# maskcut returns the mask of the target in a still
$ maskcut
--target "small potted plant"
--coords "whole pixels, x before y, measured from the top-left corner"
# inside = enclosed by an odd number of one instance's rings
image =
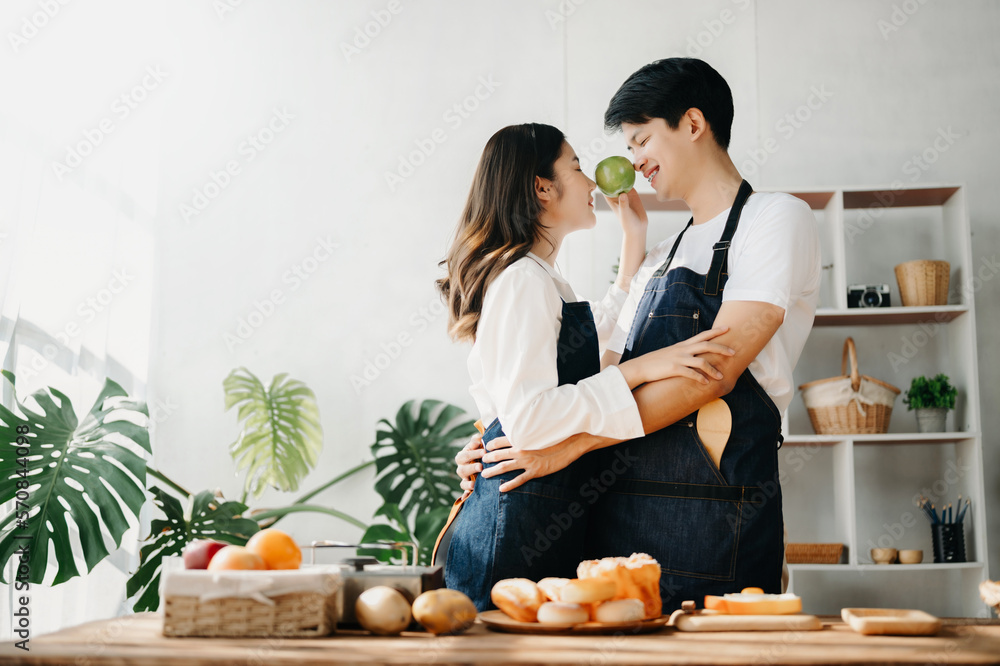
[[[954,408],[957,393],[957,389],[949,383],[949,378],[943,374],[938,374],[932,379],[922,376],[915,377],[905,394],[904,403],[908,405],[908,410],[916,410],[918,432],[944,432],[947,411]]]

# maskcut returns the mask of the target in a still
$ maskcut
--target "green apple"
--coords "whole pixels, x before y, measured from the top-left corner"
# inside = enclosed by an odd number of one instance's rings
[[[595,180],[599,189],[608,197],[617,197],[622,193],[631,190],[635,181],[635,168],[628,158],[620,156],[614,156],[603,159],[596,167]]]

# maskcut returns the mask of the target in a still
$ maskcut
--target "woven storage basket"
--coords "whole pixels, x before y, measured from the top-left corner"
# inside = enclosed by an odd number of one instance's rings
[[[306,580],[311,588],[285,592],[290,587],[302,586],[294,581],[294,575],[301,571],[181,571],[184,581],[177,581],[178,572],[164,571],[163,601],[163,635],[168,636],[236,637],[279,637],[288,638],[325,636],[335,632],[337,617],[337,593],[340,587],[340,576],[335,573],[316,572],[316,577],[309,578],[309,572],[299,580]],[[195,585],[202,594],[189,593]],[[183,590],[185,594],[174,594],[170,590]],[[241,596],[221,596],[232,592]]]
[[[842,376],[812,381],[799,387],[814,430],[818,434],[874,434],[887,432],[895,398],[901,391],[895,386],[866,375],[859,374],[856,349],[853,339],[848,337],[845,342],[842,358]],[[848,359],[850,358],[850,374],[846,375]]]
[[[844,546],[838,543],[787,543],[786,548],[786,559],[788,564],[840,564]]]
[[[950,264],[946,261],[922,260],[904,262],[894,267],[903,306],[935,306],[948,305],[948,291],[950,276]]]

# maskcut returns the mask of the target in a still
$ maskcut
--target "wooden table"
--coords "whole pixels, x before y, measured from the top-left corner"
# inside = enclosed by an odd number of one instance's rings
[[[0,647],[0,664],[72,664],[76,666],[99,666],[109,664],[216,666],[226,664],[281,666],[287,664],[351,663],[516,664],[784,664],[1000,664],[1000,622],[993,620],[946,620],[938,637],[881,637],[857,635],[836,618],[825,618],[823,631],[803,632],[761,632],[683,633],[669,628],[654,634],[627,636],[544,636],[495,633],[478,624],[462,636],[438,637],[411,631],[397,637],[374,637],[351,631],[321,639],[240,639],[166,638],[161,635],[161,616],[146,613],[84,624],[31,639],[27,654],[8,643]]]

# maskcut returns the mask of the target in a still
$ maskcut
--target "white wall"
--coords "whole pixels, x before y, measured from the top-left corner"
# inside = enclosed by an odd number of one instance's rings
[[[466,349],[449,341],[434,282],[484,142],[499,127],[528,119],[563,124],[564,96],[562,39],[529,1],[485,8],[468,3],[409,3],[402,0],[395,16],[386,11],[388,3],[247,3],[221,21],[205,3],[188,3],[169,18],[176,49],[167,56],[176,73],[161,172],[158,257],[161,292],[152,380],[156,393],[180,406],[158,432],[157,464],[196,487],[219,485],[232,497],[238,486],[225,445],[236,433],[234,416],[222,414],[221,381],[232,368],[243,365],[265,378],[285,370],[317,392],[326,434],[326,448],[308,488],[367,458],[378,418],[391,418],[406,399],[440,398],[472,409],[464,363]],[[206,210],[185,224],[177,207],[231,158],[245,167]],[[378,505],[368,476],[319,498],[366,521]],[[267,123],[275,106],[295,116],[253,162],[241,158],[238,144]],[[287,523],[301,539],[358,537],[354,529],[331,518],[292,517]],[[224,338],[276,289],[285,299],[248,339],[231,349]],[[319,237],[339,245],[300,286],[282,276],[311,255]],[[406,178],[389,186],[385,177],[421,143],[435,147]],[[344,54],[341,44],[353,44],[357,28],[374,30],[372,11],[392,19],[359,53]],[[398,352],[388,366],[378,356],[395,345]],[[408,337],[409,346],[397,345],[400,334]]]
[[[74,62],[79,82],[103,81],[90,46],[63,51],[56,34],[86,25],[86,39],[137,69],[159,63],[170,75],[163,87],[159,178],[156,190],[155,264],[146,268],[156,283],[149,400],[172,406],[155,430],[155,465],[191,489],[220,487],[231,498],[240,491],[226,447],[236,434],[235,415],[224,413],[221,382],[230,370],[243,364],[264,379],[283,371],[313,387],[318,397],[327,440],[318,468],[303,486],[311,487],[366,458],[376,424],[410,398],[440,398],[469,408],[464,347],[448,341],[444,316],[429,314],[442,259],[486,138],[503,125],[537,120],[562,127],[578,150],[596,144],[595,158],[624,151],[620,137],[604,137],[601,122],[607,99],[632,71],[659,56],[696,54],[710,62],[729,80],[737,100],[731,153],[740,166],[773,135],[780,148],[747,178],[765,188],[884,184],[907,177],[902,165],[932,142],[939,128],[952,127],[961,137],[916,182],[964,182],[968,186],[975,259],[993,258],[1000,230],[995,213],[1000,204],[993,165],[1000,132],[997,128],[1000,5],[990,2],[869,2],[807,3],[790,0],[715,0],[697,3],[595,0],[478,3],[398,1],[400,10],[359,52],[347,57],[342,50],[389,2],[246,1],[220,16],[211,2],[168,2],[123,22],[123,0],[70,4],[22,53],[8,57],[3,70],[29,98],[45,81],[16,78],[33,56]],[[607,284],[618,242],[613,228],[568,242],[563,267],[587,297]],[[1000,506],[997,394],[1000,370],[987,362],[981,366],[988,499]],[[366,476],[321,496],[320,500],[367,520],[379,503]],[[976,294],[981,353],[995,348],[999,313],[996,279]],[[241,169],[202,212],[186,222],[179,209],[232,159]],[[357,531],[330,518],[292,518],[285,523],[300,538],[355,538]],[[247,340],[231,349],[224,337],[277,289],[284,299]],[[446,139],[402,182],[390,189],[385,176],[440,127]],[[369,385],[357,391],[350,380],[402,333],[413,340]],[[823,87],[833,94],[791,137],[778,134],[775,124]],[[294,117],[251,162],[240,143],[266,126],[277,108]],[[296,289],[283,275],[311,255],[322,237],[338,248]],[[5,6],[3,26],[14,30],[37,6],[31,0]],[[1000,511],[990,516],[994,578],[1000,570]],[[878,26],[903,5],[917,11],[884,37]],[[466,100],[476,108],[458,123],[447,111]],[[270,493],[259,506],[287,501]]]
[[[159,432],[161,466],[201,484],[236,492],[223,444],[233,435],[233,419],[221,415],[219,381],[236,364],[265,375],[284,370],[314,386],[320,399],[328,443],[316,480],[365,458],[375,422],[409,398],[438,397],[472,408],[465,391],[464,347],[448,342],[443,314],[424,327],[424,313],[434,300],[433,280],[486,137],[509,122],[540,121],[561,125],[580,152],[596,159],[623,149],[620,137],[604,137],[601,121],[607,101],[629,72],[664,55],[697,55],[714,64],[732,84],[737,108],[731,152],[747,177],[758,187],[818,187],[877,184],[912,178],[905,162],[931,144],[940,129],[952,128],[962,137],[915,182],[967,182],[977,258],[993,256],[998,226],[988,212],[1000,203],[989,179],[998,134],[990,121],[1000,100],[994,85],[1000,53],[992,38],[1000,15],[995,3],[926,4],[910,16],[888,3],[850,2],[827,7],[792,0],[616,3],[592,1],[579,3],[407,4],[363,51],[346,58],[339,47],[386,5],[379,3],[270,5],[244,5],[219,22],[209,9],[192,4],[169,20],[179,48],[169,56],[177,72],[174,109],[164,124],[159,252],[162,292],[153,380],[156,391],[182,405]],[[238,141],[262,125],[276,104],[296,114],[289,127],[189,226],[178,221],[177,204],[227,159],[238,158]],[[612,222],[593,235],[571,239],[563,261],[572,279],[591,296],[606,284],[618,242]],[[276,287],[289,298],[244,344],[230,351],[221,337]],[[317,236],[328,236],[341,246],[296,292],[281,280],[282,273],[309,253]],[[384,175],[440,126],[448,137],[407,180],[390,189]],[[350,381],[401,332],[414,340],[370,385],[356,392]],[[364,518],[377,504],[365,478],[323,498]],[[981,350],[990,349],[997,318],[995,283],[988,283],[977,297]],[[475,91],[481,76],[500,84],[457,128],[442,115]],[[329,519],[297,520],[308,536],[350,536],[351,530]],[[981,368],[985,406],[995,402],[996,369]],[[813,116],[796,127],[780,121],[812,98]],[[997,468],[996,439],[987,436],[986,469]],[[186,460],[195,447],[206,464],[194,470]],[[985,433],[995,432],[996,415],[986,409]],[[991,498],[998,497],[997,475],[991,472],[987,481]],[[991,517],[995,544],[1000,514]],[[900,404],[896,421],[909,417]]]

